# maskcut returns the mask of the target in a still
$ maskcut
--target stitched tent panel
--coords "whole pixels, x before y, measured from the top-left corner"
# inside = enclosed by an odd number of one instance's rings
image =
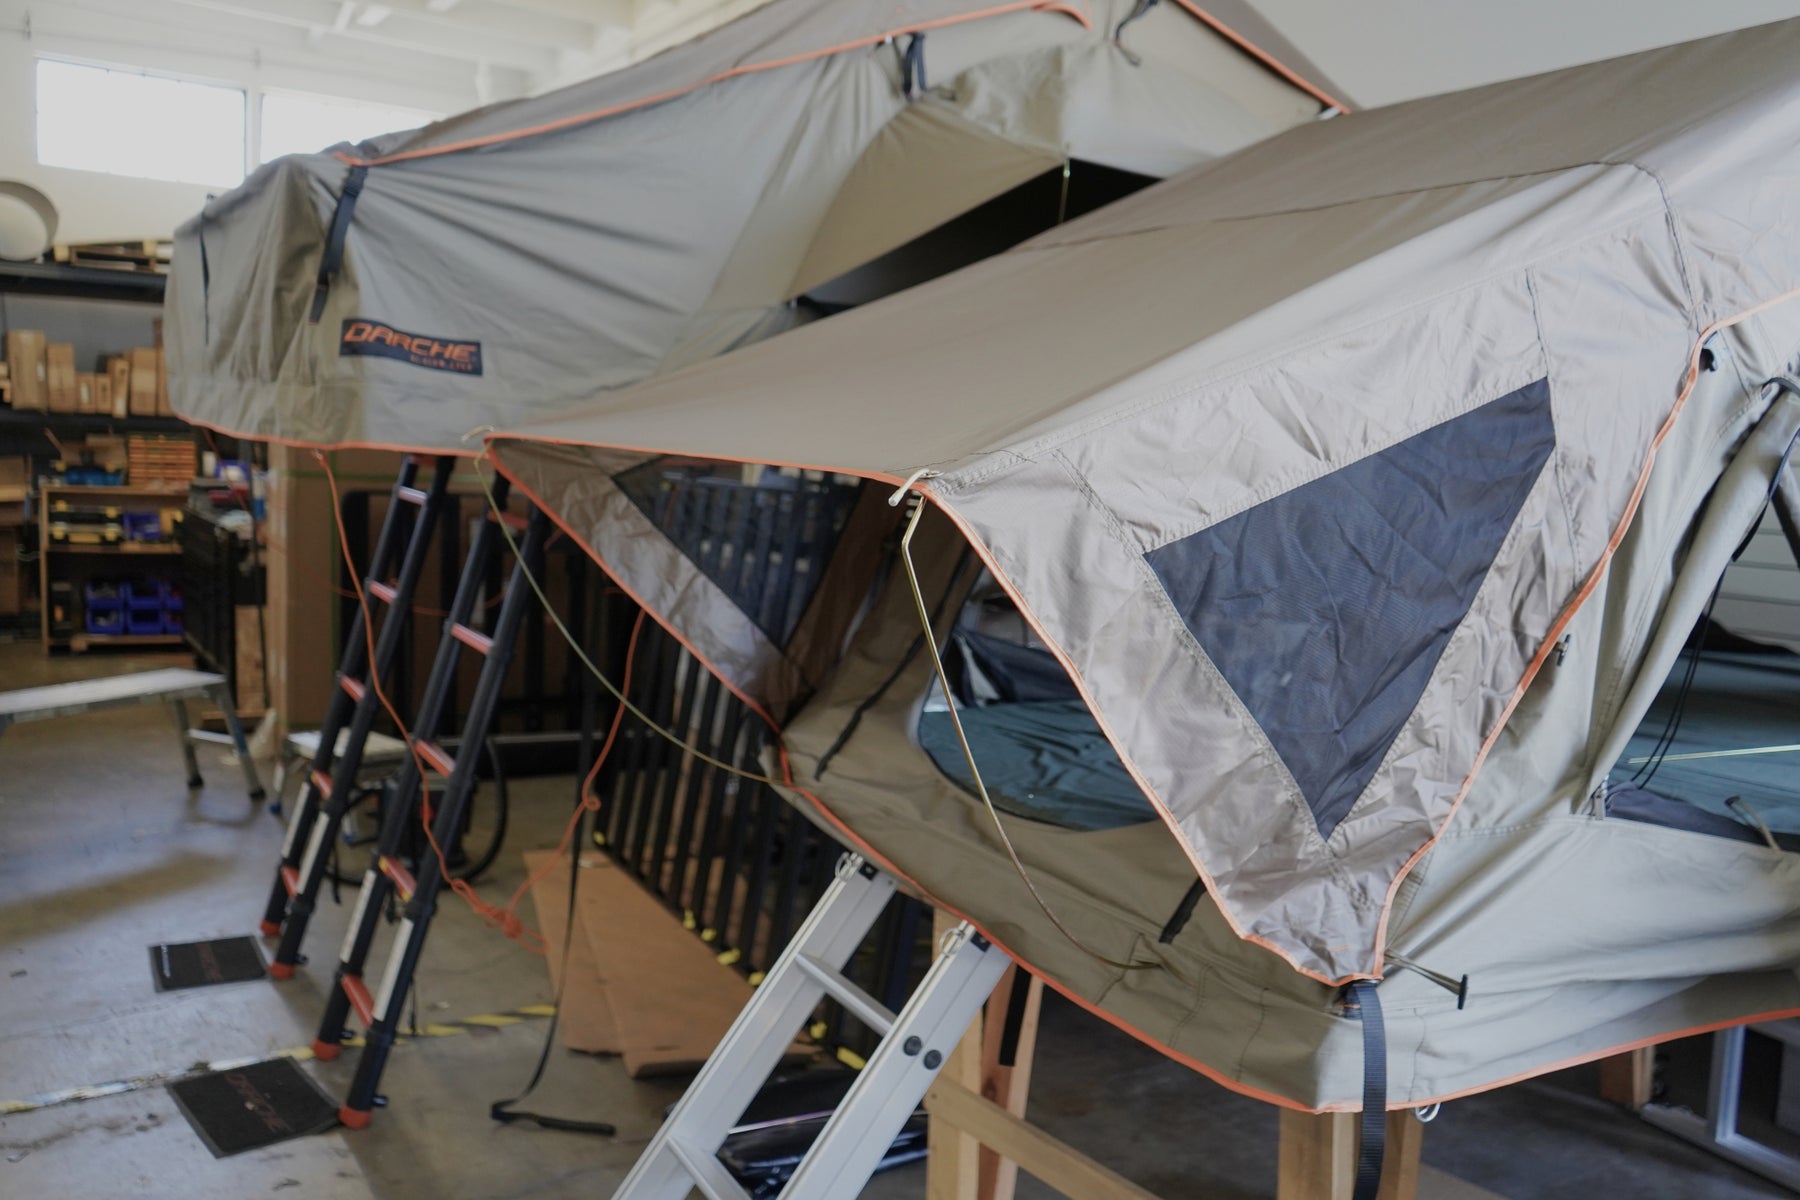
[[[1489,777],[1530,778],[1513,799],[1573,812],[1559,789],[1592,773],[1574,758],[1604,736],[1590,733],[1548,758],[1518,748],[1576,731],[1514,728],[1535,697],[1579,687],[1570,667],[1544,668],[1561,630],[1604,589],[1644,495],[1667,495],[1646,560],[1668,562],[1716,467],[1673,451],[1697,331],[1771,308],[1800,286],[1800,227],[1783,201],[1800,92],[1800,21],[1307,125],[1076,219],[973,266],[745,349],[596,398],[589,406],[489,437],[502,469],[532,478],[553,507],[582,487],[571,448],[643,448],[734,461],[805,463],[923,492],[954,524],[1058,661],[1234,933],[1324,985],[1382,974],[1396,906]],[[1225,534],[1254,543],[1242,560],[1281,566],[1257,622],[1308,627],[1340,595],[1354,608],[1311,641],[1290,629],[1265,676],[1212,620],[1234,600],[1223,580],[1179,579],[1180,540],[1240,515],[1184,550],[1220,557]],[[1623,633],[1589,631],[1583,670],[1630,673],[1638,644]],[[1711,396],[1696,437],[1726,453],[1739,433],[1713,426],[1757,401]],[[582,536],[604,562],[627,553],[620,533],[574,512]],[[1740,379],[1782,369],[1785,341],[1773,335]],[[1311,528],[1278,515],[1307,509],[1333,521]],[[702,638],[708,615],[691,605],[683,627]],[[819,799],[851,777],[841,754]],[[1693,474],[1653,488],[1652,467]],[[1625,693],[1595,684],[1596,704]]]
[[[1301,789],[1323,836],[1328,836],[1362,793],[1422,695],[1449,637],[1465,615],[1555,444],[1547,381],[1542,380],[1145,555],[1185,623],[1273,744]]]
[[[1317,117],[1321,103],[1195,14],[1166,4],[1133,23],[1130,50],[1110,38],[1136,0],[1084,0],[1072,5],[966,0],[773,0],[704,36],[619,71],[398,134],[269,162],[178,230],[165,307],[171,405],[180,416],[237,435],[302,443],[470,453],[469,430],[554,415],[588,398],[774,337],[818,315],[801,295],[1071,159],[1159,179]],[[909,91],[890,36],[922,30],[931,88]],[[461,362],[420,354],[357,353],[390,342],[456,345]],[[378,341],[345,339],[350,328],[378,331]],[[332,226],[342,228],[341,257],[328,246]],[[354,204],[343,202],[353,177],[362,185]]]

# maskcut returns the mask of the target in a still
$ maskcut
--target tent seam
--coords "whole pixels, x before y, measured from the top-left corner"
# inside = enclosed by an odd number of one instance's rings
[[[1481,599],[1481,592],[1489,586],[1489,582],[1494,576],[1494,566],[1516,549],[1518,541],[1524,538],[1522,518],[1525,508],[1522,504],[1519,516],[1515,517],[1501,545],[1487,568],[1466,612],[1457,624],[1435,662],[1426,684],[1401,730],[1390,743],[1368,785],[1334,828],[1331,838],[1327,839],[1328,847],[1339,840],[1339,833],[1358,815],[1357,810],[1375,787],[1375,781],[1389,768],[1400,751],[1402,740],[1409,727],[1419,720],[1419,708],[1424,699],[1424,694],[1437,679],[1439,667],[1452,651],[1473,637],[1471,617]],[[1440,821],[1428,812],[1419,812],[1431,833],[1421,845],[1428,848],[1447,826],[1456,813],[1455,807]],[[1517,635],[1521,632],[1517,627],[1490,619],[1487,623],[1491,629]],[[1538,492],[1543,486],[1544,472],[1541,466],[1538,476],[1533,482],[1531,492]],[[1350,847],[1334,848],[1346,854],[1350,853]],[[1418,848],[1406,852],[1409,858]],[[1350,836],[1345,833],[1343,840],[1348,841]],[[1531,502],[1529,492],[1525,504]],[[1553,480],[1550,490],[1555,490]]]
[[[1225,385],[1386,324],[1516,276],[1556,256],[1572,252],[1654,217],[1660,225],[1666,209],[1634,214],[1594,234],[1549,249],[1526,262],[1514,264],[1476,280],[1440,291],[1399,309],[1382,312],[1361,323],[1262,355],[1206,379],[1171,386],[1127,408],[1098,415],[1052,435],[1046,434],[1023,444],[969,452],[986,456],[1009,453],[1025,461],[1035,461],[1036,456],[1206,390]],[[953,491],[983,482],[1007,468],[1007,463],[999,463],[953,477]],[[1096,391],[1078,399],[1090,400],[1101,392]],[[1167,362],[1170,355],[1156,361]]]
[[[1116,514],[1106,505],[1061,450],[1050,455],[1100,517],[1102,526],[1130,558],[1139,578],[1138,588],[1168,623],[1175,642],[1209,680],[1233,700],[1234,715],[1281,786],[1278,796],[1311,834],[1308,849],[1322,851],[1333,875],[1347,893],[1355,894],[1348,877],[1340,874],[1330,849],[1321,835],[1298,783],[1244,703],[1180,617],[1166,591],[1123,530]],[[1174,820],[1174,814],[1159,797],[1151,799]],[[1124,750],[1115,745],[1114,749],[1124,757]]]
[[[1543,320],[1537,275],[1538,270],[1535,264],[1526,270],[1525,282],[1544,360],[1545,372],[1544,376],[1548,389],[1553,422],[1558,409],[1561,390],[1556,378],[1556,363],[1550,351]],[[1566,457],[1560,439],[1552,456],[1557,489],[1562,507],[1570,554],[1576,553],[1579,544],[1574,514],[1574,507],[1568,485]]]
[[[1608,715],[1599,741],[1584,752],[1576,764],[1582,771],[1583,791],[1574,801],[1579,804],[1598,786],[1606,784],[1604,776],[1598,784],[1588,785],[1600,765],[1597,756],[1616,729],[1631,688],[1626,682],[1624,665],[1620,663],[1608,681],[1600,711]],[[1657,596],[1647,590],[1635,600],[1626,620],[1632,643],[1647,652],[1657,630],[1670,618],[1668,610],[1680,569],[1679,565],[1670,568],[1666,595]],[[1756,415],[1756,391],[1750,388],[1734,360],[1734,370],[1746,398],[1724,418],[1708,443],[1725,456],[1725,467],[1736,455],[1730,448],[1748,438],[1755,425],[1738,427]],[[1673,559],[1674,552],[1704,518],[1701,503],[1717,482],[1717,477],[1692,481],[1682,496],[1683,510],[1693,513],[1692,525],[1670,531],[1654,548],[1656,560]],[[1606,774],[1612,774],[1608,764]]]
[[[1204,523],[1191,528],[1184,526],[1176,527],[1185,530],[1140,553],[1149,553],[1208,529],[1298,488],[1314,482],[1390,450],[1404,442],[1475,411],[1541,379],[1547,379],[1542,363],[1543,343],[1538,340],[1539,362],[1528,369],[1518,371],[1525,378],[1517,378],[1512,374],[1502,377],[1507,381],[1492,395],[1441,418],[1403,433],[1395,441],[1340,460],[1334,460],[1309,469],[1295,471],[1257,489],[1238,507],[1215,510]]]
[[[350,165],[380,166],[478,150],[555,133],[673,101],[734,78],[777,70],[878,45],[895,37],[1025,12],[1063,13],[1091,30],[1092,18],[1083,0],[1079,9],[1058,0],[1017,0],[1011,3],[900,27],[840,44],[801,52],[783,58],[731,66],[710,76],[656,93],[559,120],[521,129],[510,130],[437,146],[423,147],[370,158],[339,153],[333,155]]]

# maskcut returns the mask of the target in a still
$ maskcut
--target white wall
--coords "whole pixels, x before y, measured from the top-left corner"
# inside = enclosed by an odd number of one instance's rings
[[[129,7],[64,2],[50,5],[22,0],[0,0],[0,179],[23,180],[48,195],[59,211],[58,242],[165,237],[200,207],[209,192],[221,189],[38,166],[35,141],[35,55],[44,54],[121,65],[251,88],[251,115],[255,114],[256,89],[276,88],[334,95],[450,113],[478,105],[476,73],[456,63],[399,62],[376,47],[334,45],[328,49],[309,47],[304,30],[276,31],[221,14],[202,31],[132,17]],[[491,99],[517,93],[526,82],[489,74],[483,81]]]
[[[1250,0],[1253,4],[1363,108],[1529,75],[1800,15],[1800,0]]]

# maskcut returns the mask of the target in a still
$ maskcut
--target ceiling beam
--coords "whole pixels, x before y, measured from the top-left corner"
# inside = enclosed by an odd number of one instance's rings
[[[584,22],[606,28],[620,28],[629,29],[635,26],[639,16],[639,0],[487,0],[493,6],[526,13],[531,13]],[[466,8],[476,0],[462,0]]]
[[[472,63],[486,61],[540,75],[553,69],[557,57],[550,46],[526,44],[448,23],[423,20],[414,14],[395,10],[376,26],[362,26],[353,21],[338,29],[339,0],[167,0],[172,6],[249,18],[303,31],[321,30],[321,45],[340,39]]]

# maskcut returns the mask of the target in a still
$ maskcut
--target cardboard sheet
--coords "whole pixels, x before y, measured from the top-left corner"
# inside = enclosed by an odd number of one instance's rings
[[[599,1014],[609,1014],[616,1047],[632,1077],[697,1071],[750,998],[753,989],[741,974],[718,961],[715,951],[682,926],[681,920],[604,854],[583,854],[576,906],[576,939],[587,947],[585,960],[571,947],[568,985],[563,992],[564,1023],[584,1031],[584,1040],[594,1044],[605,1041]],[[558,865],[533,891],[542,928],[559,960],[567,889],[566,867]],[[527,865],[534,869],[543,862],[547,852],[526,854]],[[574,1035],[568,1032],[564,1044],[580,1050]],[[811,1048],[796,1044],[794,1054],[806,1055]]]

